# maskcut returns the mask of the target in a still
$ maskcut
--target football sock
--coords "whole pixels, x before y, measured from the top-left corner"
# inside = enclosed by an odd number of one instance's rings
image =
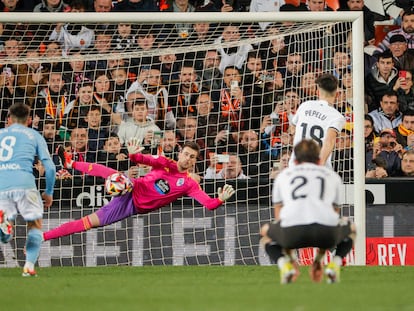
[[[319,252],[319,250],[315,257],[314,261],[316,262],[320,262],[323,258],[325,254],[325,252]]]
[[[271,260],[271,262],[276,263],[277,263],[279,258],[283,256],[281,246],[276,244],[273,242],[265,244],[265,250]]]
[[[282,270],[285,263],[289,262],[290,260],[290,259],[284,256],[280,257],[277,261],[277,264],[280,270]]]
[[[353,240],[350,238],[346,238],[337,245],[336,252],[335,254],[340,257],[343,258],[351,251],[353,243]]]
[[[73,162],[72,167],[77,170],[81,172],[86,173],[91,176],[96,176],[105,178],[117,172],[116,170],[112,169],[100,164],[84,162],[79,162],[75,161],[77,162]]]
[[[43,240],[45,241],[69,235],[75,233],[77,233],[89,230],[92,227],[88,216],[83,217],[83,218],[65,223],[61,225],[56,228],[43,233]]]
[[[42,231],[38,229],[34,228],[30,229],[29,229],[27,236],[26,245],[26,262],[25,267],[26,267],[32,270],[34,269],[34,265],[36,262],[38,258],[42,241]]]

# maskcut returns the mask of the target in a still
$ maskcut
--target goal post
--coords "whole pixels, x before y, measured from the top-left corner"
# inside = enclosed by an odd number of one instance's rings
[[[51,13],[0,13],[3,24],[40,25],[40,28],[28,27],[20,31],[23,39],[33,29],[42,29],[49,34],[47,38],[35,33],[36,42],[25,41],[22,54],[27,56],[28,46],[49,43],[49,35],[57,23],[77,25],[111,25],[112,32],[118,23],[133,24],[135,30],[156,30],[158,45],[150,50],[138,49],[121,40],[124,48],[107,54],[98,53],[83,49],[81,55],[68,54],[65,58],[41,56],[42,62],[61,63],[57,68],[64,74],[68,64],[79,60],[90,62],[127,60],[128,77],[129,86],[118,93],[112,88],[112,101],[115,95],[124,108],[117,110],[115,100],[109,114],[127,118],[127,96],[144,90],[144,81],[133,90],[132,83],[138,80],[143,67],[151,69],[155,58],[160,69],[159,56],[178,55],[176,62],[181,64],[176,68],[172,66],[165,89],[146,94],[148,100],[165,96],[163,100],[170,103],[180,72],[177,68],[189,62],[196,66],[202,64],[207,51],[228,51],[246,46],[253,51],[261,51],[263,73],[269,64],[271,45],[265,43],[287,37],[291,38],[288,44],[302,47],[299,51],[306,66],[319,72],[332,70],[333,50],[344,48],[347,36],[351,33],[352,104],[347,112],[352,124],[353,151],[355,156],[349,160],[353,162],[353,179],[345,183],[342,202],[347,205],[357,228],[354,265],[365,265],[365,184],[364,139],[364,99],[363,12],[342,12],[224,13],[199,12],[193,13],[79,13],[73,14]],[[126,265],[169,264],[177,265],[194,264],[267,264],[268,260],[259,244],[259,227],[272,218],[271,195],[272,181],[269,177],[274,163],[280,164],[281,156],[270,153],[280,147],[283,133],[288,134],[288,115],[282,120],[283,114],[278,114],[280,131],[274,135],[275,127],[268,126],[269,155],[265,163],[268,167],[266,174],[252,173],[251,179],[203,179],[200,184],[212,197],[225,181],[237,188],[235,198],[214,212],[207,211],[192,200],[186,198],[152,213],[131,218],[113,225],[43,244],[39,262],[40,266],[61,265],[73,265],[86,266],[120,264]],[[209,165],[208,153],[217,153],[217,136],[220,131],[229,130],[235,137],[251,129],[259,133],[260,147],[263,139],[260,126],[264,117],[274,112],[277,105],[282,105],[286,91],[297,90],[300,101],[305,100],[305,86],[300,84],[287,86],[283,75],[282,87],[267,90],[266,75],[256,81],[253,72],[253,81],[245,71],[242,75],[243,95],[249,103],[246,116],[234,122],[234,104],[223,105],[225,95],[221,90],[224,82],[202,76],[202,68],[197,68],[197,84],[200,88],[194,100],[206,92],[216,104],[214,109],[217,116],[215,122],[204,125],[214,127],[214,136],[196,137],[206,144],[202,176]],[[68,220],[80,218],[102,206],[110,199],[104,192],[102,181],[75,175],[73,179],[61,179],[57,181],[53,206],[45,213],[44,230],[48,230]],[[22,219],[18,223],[17,237],[13,243],[0,248],[4,261],[0,266],[13,266],[22,261],[24,230]],[[210,23],[209,39],[204,42],[193,40],[186,30],[180,33],[177,25],[190,25],[203,22]],[[217,42],[222,26],[232,24],[242,27],[244,32],[237,41]],[[173,123],[169,123],[166,112],[164,122],[157,123],[162,131],[167,130],[177,131],[187,124],[184,120],[189,114],[179,117],[174,106]],[[40,59],[21,57],[3,57],[0,62],[4,67],[24,65]],[[85,84],[72,80],[66,82],[68,102],[76,99],[79,87]],[[259,22],[277,23],[279,29],[273,33],[254,28],[251,24]],[[224,153],[242,155],[237,139],[227,145]],[[247,51],[243,58],[229,63],[243,71],[246,67]],[[82,73],[92,81],[101,70],[95,67]],[[253,172],[249,162],[243,165],[244,173]],[[246,152],[245,157],[250,161],[256,151]],[[278,72],[277,68],[271,76],[275,86]],[[69,135],[62,134],[63,125],[60,132],[62,140],[69,140]],[[115,77],[110,75],[113,68],[106,72],[114,85]],[[315,37],[311,31],[322,33],[326,37]],[[339,39],[332,34],[333,29],[340,31]],[[121,127],[112,123],[108,126],[111,130]],[[217,89],[209,88],[215,80],[218,84]],[[74,123],[84,121],[79,114]],[[44,180],[41,176],[39,185],[44,187]],[[201,89],[205,84],[209,86],[207,91]],[[258,103],[264,97],[272,99]],[[152,112],[154,119],[158,118],[157,112]],[[48,85],[45,81],[38,91]],[[223,77],[224,64],[220,70]],[[284,74],[286,67],[280,70]],[[35,103],[40,94],[36,94]],[[240,125],[239,121],[249,125]]]

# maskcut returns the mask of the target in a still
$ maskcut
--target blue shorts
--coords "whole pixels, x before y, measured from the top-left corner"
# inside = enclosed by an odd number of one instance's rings
[[[129,217],[138,214],[134,205],[133,206],[132,191],[125,194],[115,197],[113,197],[111,201],[107,204],[98,210],[96,212],[100,222],[100,226],[105,226],[119,221]]]

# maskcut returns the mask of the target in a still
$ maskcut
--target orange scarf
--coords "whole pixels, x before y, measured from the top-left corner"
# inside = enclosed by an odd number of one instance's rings
[[[56,119],[56,118],[59,113],[59,125],[62,125],[66,102],[65,96],[61,96],[61,99],[60,106],[58,102],[55,106],[51,98],[50,92],[47,89],[47,98],[46,113],[54,119]]]
[[[239,99],[231,98],[229,92],[224,89],[222,90],[221,91],[221,114],[223,118],[225,118],[229,119],[232,128],[238,131],[242,125],[240,121],[241,117],[241,102]]]
[[[401,124],[398,127],[398,131],[401,135],[406,136],[413,134],[414,134],[414,131],[407,129]]]

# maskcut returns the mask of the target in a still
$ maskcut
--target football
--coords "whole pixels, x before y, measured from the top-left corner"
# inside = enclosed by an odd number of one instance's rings
[[[121,173],[117,172],[107,177],[105,183],[105,189],[108,194],[112,196],[117,196],[131,191],[133,186],[133,184],[129,178],[125,175]]]

